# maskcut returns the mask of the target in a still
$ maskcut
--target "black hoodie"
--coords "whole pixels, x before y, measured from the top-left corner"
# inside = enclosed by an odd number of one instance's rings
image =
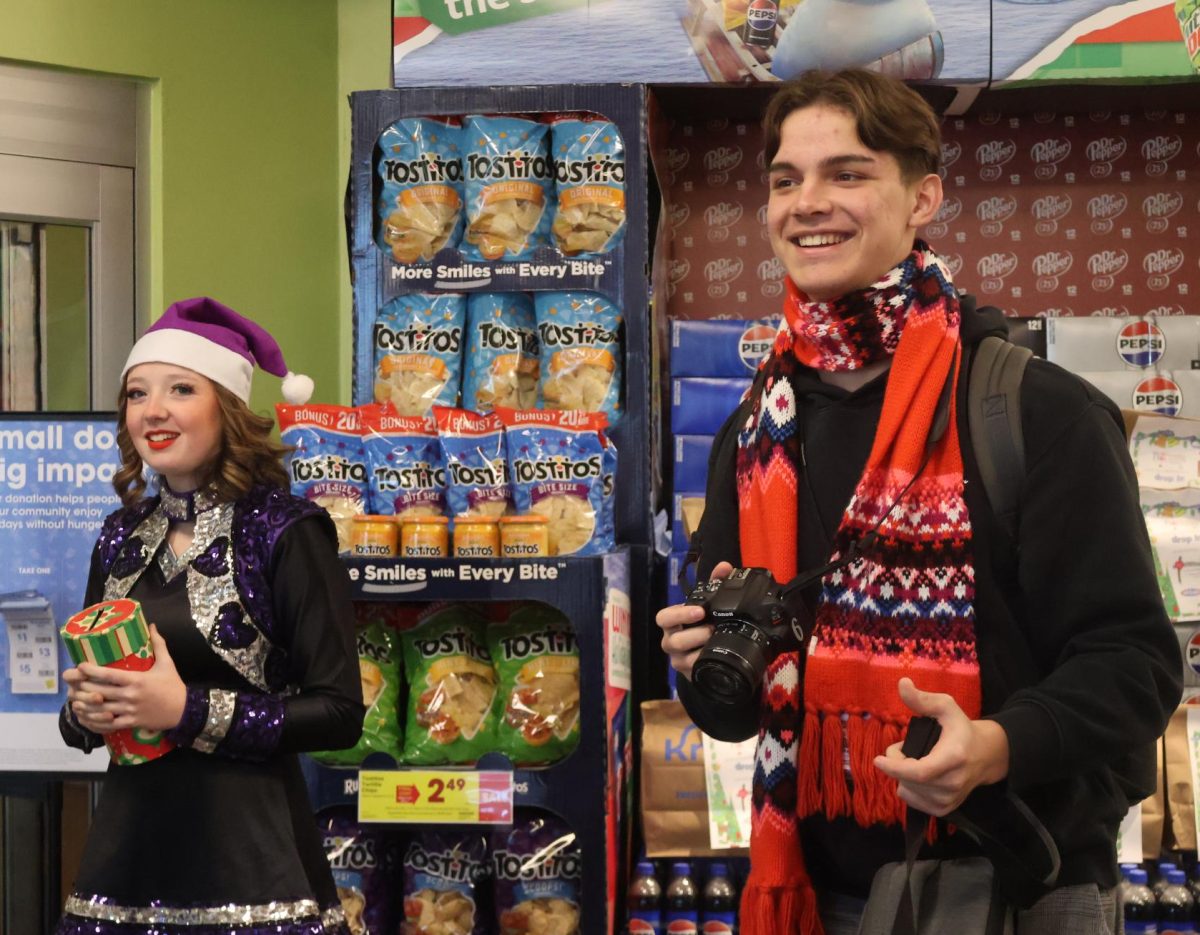
[[[1156,763],[1154,746],[1181,697],[1182,663],[1178,643],[1163,606],[1119,410],[1098,390],[1055,365],[1034,357],[1027,367],[1020,392],[1027,474],[1021,488],[1016,544],[997,524],[979,480],[967,422],[966,378],[958,381],[957,420],[964,462],[965,498],[972,522],[976,577],[975,612],[983,714],[1004,726],[1011,751],[1006,787],[1019,794],[1051,831],[1063,859],[1058,884],[1096,883],[1109,888],[1118,882],[1114,843],[1118,826],[1131,804],[1153,792]],[[797,378],[797,403],[805,455],[799,502],[798,567],[814,568],[828,560],[832,539],[867,459],[882,406],[887,373],[851,393],[822,382],[813,370]],[[861,829],[851,820],[814,817],[801,822],[806,858],[818,887],[864,897],[874,871],[883,862],[903,859],[903,836],[896,829]],[[720,560],[740,565],[735,466],[737,429],[748,415],[745,403],[718,432],[710,458],[705,510],[699,530],[698,577],[705,578]],[[735,740],[755,735],[758,724],[757,702],[740,709],[708,703],[681,677],[678,694],[698,727],[718,739]],[[1008,334],[1003,315],[963,297],[962,340],[969,348],[989,333]],[[999,787],[977,789],[968,801],[997,795]],[[958,853],[971,848],[950,843],[933,853]]]

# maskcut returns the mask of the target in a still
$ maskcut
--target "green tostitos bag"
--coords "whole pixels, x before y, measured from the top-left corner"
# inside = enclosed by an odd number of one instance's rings
[[[375,618],[357,630],[356,638],[365,713],[362,736],[354,746],[347,749],[311,753],[314,759],[327,765],[358,766],[371,753],[381,752],[397,758],[401,745],[399,702],[401,697],[402,665],[399,634],[382,620]]]
[[[497,680],[485,641],[486,622],[465,608],[451,607],[437,613],[412,630],[402,635],[405,672],[409,686],[403,762],[412,765],[471,764],[484,754],[495,749],[495,703]]]
[[[488,633],[489,648],[500,678],[500,701],[497,706],[502,712],[497,727],[498,751],[507,755],[515,765],[536,765],[558,761],[575,748],[579,739],[579,655],[574,630],[568,619],[559,611],[541,604],[530,604],[514,612],[506,624],[491,627]]]

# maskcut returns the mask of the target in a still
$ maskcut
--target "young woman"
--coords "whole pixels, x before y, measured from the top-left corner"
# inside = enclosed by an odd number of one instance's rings
[[[90,751],[111,731],[126,728],[165,732],[175,749],[139,765],[110,765],[78,875],[56,933],[139,933],[205,935],[325,935],[347,931],[295,753],[352,746],[361,732],[363,709],[346,572],[337,558],[335,529],[325,512],[291,495],[270,421],[247,408],[254,365],[282,377],[289,402],[304,402],[312,382],[287,371],[278,347],[267,331],[210,298],[195,298],[172,305],[135,345],[126,364],[118,405],[118,442],[123,465],[113,481],[125,507],[106,519],[93,553],[85,602],[126,597],[138,600],[150,625],[155,664],[145,672],[117,671],[84,663],[63,673],[69,692],[59,725],[66,743]]]

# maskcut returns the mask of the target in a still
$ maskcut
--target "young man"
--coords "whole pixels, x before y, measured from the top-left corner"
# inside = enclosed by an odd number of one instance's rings
[[[1181,695],[1179,648],[1162,606],[1119,412],[1091,386],[1043,360],[1029,362],[1021,393],[1026,467],[1015,543],[997,523],[982,486],[968,435],[963,351],[989,332],[1004,333],[1003,317],[980,312],[954,289],[948,268],[917,234],[942,201],[939,121],[919,95],[898,82],[864,71],[804,75],[775,94],[764,120],[770,184],[767,219],[771,245],[789,273],[786,321],[753,392],[716,436],[699,539],[698,576],[725,577],[733,567],[766,567],[780,584],[836,559],[846,560],[805,594],[815,633],[802,652],[784,652],[767,666],[761,689],[737,703],[714,699],[689,681],[693,663],[712,632],[699,608],[680,605],[659,612],[663,648],[681,675],[679,697],[700,728],[723,740],[759,735],[754,787],[754,830],[741,918],[743,933],[854,933],[876,869],[903,856],[902,815],[907,804],[937,817],[1006,790],[1020,796],[1051,833],[1062,859],[1055,889],[1017,916],[1017,932],[1085,935],[1120,931],[1114,837],[1129,805],[1153,791],[1154,744]],[[905,759],[899,742],[915,714],[936,718],[942,737],[926,758]],[[921,857],[979,854],[976,844],[942,826]]]

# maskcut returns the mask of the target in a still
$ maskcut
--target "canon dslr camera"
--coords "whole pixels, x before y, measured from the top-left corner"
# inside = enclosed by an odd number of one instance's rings
[[[705,608],[705,619],[694,625],[709,624],[715,629],[692,669],[691,681],[701,693],[715,701],[731,704],[749,703],[756,699],[766,668],[780,653],[803,649],[807,635],[804,628],[809,616],[798,594],[778,584],[766,568],[736,568],[727,577],[696,583],[683,603]]]

